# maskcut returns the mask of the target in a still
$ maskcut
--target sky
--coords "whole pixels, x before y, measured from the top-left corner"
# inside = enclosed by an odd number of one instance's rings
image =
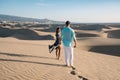
[[[112,22],[120,22],[120,0],[0,0],[0,14],[14,15],[17,16],[33,18],[43,19],[47,19],[59,21],[64,21],[68,20],[72,22],[89,23],[99,22],[103,23]]]

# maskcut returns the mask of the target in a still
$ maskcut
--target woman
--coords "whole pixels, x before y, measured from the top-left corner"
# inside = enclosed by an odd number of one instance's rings
[[[56,36],[55,34],[56,38],[55,43],[53,45],[49,45],[49,50],[50,54],[55,48],[56,50],[56,57],[59,61],[60,56],[61,46],[60,48],[61,42],[60,33],[61,31],[59,27],[56,29]]]

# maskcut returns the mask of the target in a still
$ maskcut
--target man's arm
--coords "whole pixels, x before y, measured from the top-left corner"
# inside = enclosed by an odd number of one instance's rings
[[[74,48],[76,48],[77,44],[76,36],[74,30],[73,32],[73,36],[74,44]]]
[[[74,38],[74,45],[75,43],[74,48],[76,48],[77,42],[76,38],[75,40]]]

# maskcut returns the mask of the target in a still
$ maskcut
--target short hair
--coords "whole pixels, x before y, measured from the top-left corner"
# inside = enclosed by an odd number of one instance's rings
[[[66,21],[65,25],[66,23],[66,26],[70,25],[70,21]]]

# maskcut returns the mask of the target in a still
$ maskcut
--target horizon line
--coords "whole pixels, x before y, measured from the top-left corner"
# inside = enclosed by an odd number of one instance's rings
[[[11,16],[18,17],[26,18],[37,19],[45,19],[55,21],[66,22],[64,20],[60,21],[62,20],[57,20],[45,18],[41,18],[31,17],[21,16],[8,14],[0,14],[1,15]],[[120,22],[115,21],[117,22],[112,22],[102,21],[104,22],[100,21],[95,22],[91,21],[93,22],[88,21],[84,22],[83,21],[79,22],[75,21],[70,21],[74,24],[75,23],[82,23],[80,24],[84,23],[88,23],[86,24],[92,23],[90,24],[94,23],[92,24],[96,23],[94,24],[100,23],[104,24],[105,23],[120,23]],[[66,21],[67,21],[67,20],[66,19]]]

